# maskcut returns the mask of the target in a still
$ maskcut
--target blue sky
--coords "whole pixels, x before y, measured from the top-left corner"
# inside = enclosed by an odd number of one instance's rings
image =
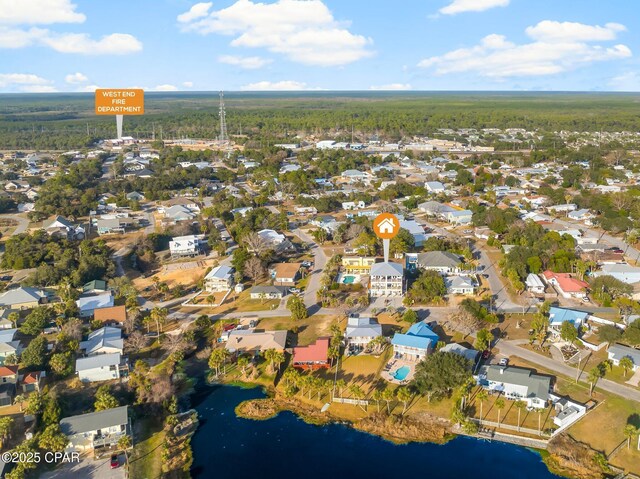
[[[182,0],[0,0],[0,92],[91,91],[96,88],[142,87],[148,90],[367,90],[371,89],[410,90],[515,90],[640,91],[640,21],[634,0],[398,0],[263,0],[225,0],[205,2]]]

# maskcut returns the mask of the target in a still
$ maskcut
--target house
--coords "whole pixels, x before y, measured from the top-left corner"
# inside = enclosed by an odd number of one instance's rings
[[[624,345],[618,344],[614,344],[609,347],[608,352],[608,359],[612,361],[614,365],[619,366],[620,360],[625,357],[629,357],[633,364],[632,371],[638,371],[640,368],[640,350],[629,347]]]
[[[560,205],[555,205],[547,207],[547,211],[551,213],[566,213],[577,210],[577,205],[575,204],[558,204]]]
[[[372,340],[378,337],[382,336],[382,327],[374,318],[368,317],[364,317],[357,315],[351,315],[348,319],[345,334],[345,341],[350,350],[364,350]]]
[[[9,318],[10,316],[14,311],[8,308],[4,308],[6,309],[0,309],[0,331],[2,330],[11,329],[15,326],[11,320]]]
[[[406,333],[396,333],[391,342],[394,349],[395,357],[411,360],[420,361],[428,354],[434,351],[439,340],[439,336],[429,328],[427,324],[423,322],[419,322],[412,325]]]
[[[95,310],[101,308],[114,307],[114,298],[111,291],[101,293],[90,293],[81,295],[76,302],[79,309],[79,314],[81,318],[93,316]]]
[[[554,286],[561,295],[565,298],[586,298],[589,285],[585,282],[572,277],[569,273],[557,273],[547,270],[543,272],[543,276],[547,284]]]
[[[4,383],[0,384],[0,407],[9,406],[13,404],[14,399],[16,395],[17,387],[15,383]]]
[[[568,218],[577,221],[584,221],[587,225],[591,225],[591,220],[594,216],[589,209],[580,209],[578,210],[572,211],[567,214]]]
[[[174,237],[169,243],[169,247],[172,258],[173,257],[195,256],[202,253],[206,242],[203,235],[189,235],[185,236]]]
[[[87,340],[80,342],[79,346],[86,356],[91,356],[118,353],[122,354],[124,346],[124,343],[122,337],[122,330],[119,328],[106,326],[90,333]]]
[[[136,201],[138,202],[144,200],[145,198],[144,194],[137,192],[138,191],[134,191],[126,194],[126,199],[130,201]]]
[[[269,229],[264,229],[257,232],[262,240],[268,247],[277,251],[282,251],[288,249],[294,248],[290,241],[286,239],[285,235],[277,233],[275,230]]]
[[[601,266],[601,270],[593,273],[594,276],[611,276],[627,284],[632,284],[640,282],[640,267],[633,266],[626,263],[614,263],[612,264],[604,264]]]
[[[108,291],[108,286],[106,281],[102,280],[93,280],[84,284],[82,288],[84,294],[89,293],[97,293],[104,292]]]
[[[111,324],[111,323],[122,324],[126,321],[127,317],[127,311],[124,305],[110,307],[97,309],[94,312],[94,320],[102,323],[106,323]]]
[[[0,384],[7,384],[5,383],[18,384],[18,365],[12,365],[10,366],[0,366]]]
[[[84,452],[108,446],[115,446],[122,437],[131,434],[130,422],[128,416],[128,405],[96,412],[64,418],[60,422],[60,429],[62,433],[66,435],[69,441],[67,448],[69,450]]]
[[[121,353],[115,352],[80,358],[76,359],[76,367],[75,371],[79,379],[83,382],[96,382],[117,379],[121,377]]]
[[[370,274],[369,295],[373,297],[386,296],[403,296],[404,292],[404,273],[402,264],[388,262],[374,263],[371,268]]]
[[[587,406],[581,403],[575,401],[567,397],[561,397],[551,394],[550,396],[553,403],[553,406],[556,412],[556,416],[554,418],[554,424],[561,428],[567,427],[568,426],[576,421],[585,414],[587,410]]]
[[[96,220],[96,225],[97,231],[99,235],[112,234],[123,234],[125,231],[125,224],[121,222],[120,218],[101,218]]]
[[[418,254],[416,263],[418,267],[428,270],[436,271],[442,274],[453,274],[459,272],[462,262],[459,256],[453,253],[446,251],[429,251],[431,252],[421,253]]]
[[[475,293],[477,286],[476,281],[472,278],[468,276],[454,276],[445,278],[445,283],[449,294],[470,295],[476,294]]]
[[[414,220],[410,220],[400,219],[400,228],[407,230],[412,235],[414,239],[414,243],[416,247],[421,247],[428,238],[428,236],[425,232],[424,226],[421,225]]]
[[[343,171],[341,174],[342,179],[346,180],[350,183],[355,183],[361,181],[365,183],[369,181],[371,177],[370,173],[360,171],[353,169]]]
[[[298,278],[299,280],[302,263],[278,263],[271,266],[270,271],[271,278],[273,279],[275,285],[284,286],[294,286]]]
[[[181,206],[196,214],[200,213],[200,205],[192,199],[184,197],[176,197],[166,202],[167,207],[177,206]]]
[[[27,373],[23,375],[19,378],[19,384],[22,389],[22,393],[28,393],[41,390],[42,383],[46,375],[45,371],[33,371]]]
[[[364,201],[360,201],[354,202],[356,201],[352,201],[348,202],[343,202],[341,205],[343,210],[352,210],[361,209],[365,208],[365,203]]]
[[[188,221],[196,219],[197,214],[185,206],[183,205],[175,205],[168,208],[164,209],[164,217],[168,219],[173,222]]]
[[[12,355],[19,356],[22,350],[22,346],[19,340],[15,340],[15,335],[18,329],[13,328],[7,329],[0,330],[0,365],[4,364],[7,358]]]
[[[586,323],[589,313],[565,308],[551,307],[549,310],[549,326],[552,331],[559,332],[563,322],[571,322],[576,328],[579,331],[582,326]]]
[[[375,257],[347,256],[342,256],[342,268],[345,273],[352,274],[369,274],[372,266],[376,261]]]
[[[474,365],[480,351],[465,347],[460,344],[456,343],[449,343],[441,348],[439,351],[442,352],[448,352],[457,354],[469,360]]]
[[[252,354],[257,355],[269,349],[275,349],[279,351],[285,350],[288,331],[284,330],[270,331],[262,331],[258,332],[252,328],[246,330],[235,330],[230,332],[229,337],[226,343],[225,348],[232,353],[238,354]]]
[[[550,396],[551,382],[551,377],[537,374],[528,369],[511,366],[488,365],[481,368],[478,375],[478,384],[490,391],[501,393],[508,399],[525,401],[529,408],[544,408],[549,400]]]
[[[29,287],[20,287],[18,288],[9,290],[1,294],[0,295],[0,307],[15,309],[29,309],[34,308],[46,302],[47,297],[44,291],[40,289]]]
[[[83,227],[74,224],[70,221],[62,216],[58,215],[43,222],[43,229],[51,236],[55,236],[67,239],[84,239],[85,235],[85,231]]]
[[[544,284],[538,275],[533,273],[529,273],[525,281],[526,289],[529,292],[535,294],[543,294],[545,290]]]
[[[451,206],[440,203],[436,201],[428,201],[422,203],[418,205],[418,209],[429,216],[438,218],[445,219],[447,214],[457,210]]]
[[[445,187],[442,182],[436,181],[429,181],[425,183],[425,186],[428,192],[433,194],[444,193],[445,191]]]
[[[466,224],[470,224],[472,222],[473,212],[470,210],[455,210],[447,213],[445,219],[450,223],[458,225]]]
[[[205,287],[206,292],[221,292],[230,290],[233,285],[233,268],[221,265],[214,268],[204,277]]]
[[[243,207],[232,209],[231,212],[234,216],[237,215],[244,217],[246,216],[246,214],[253,210],[253,207],[249,206],[247,207]]]
[[[297,347],[293,347],[293,357],[292,361],[293,367],[304,369],[313,369],[329,368],[330,364],[328,355],[330,340],[329,338],[318,338],[314,343],[307,346]]]
[[[280,286],[254,286],[249,292],[251,299],[282,299],[287,293],[287,288]]]

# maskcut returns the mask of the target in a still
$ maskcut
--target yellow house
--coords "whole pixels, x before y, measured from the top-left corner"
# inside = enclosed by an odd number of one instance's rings
[[[376,261],[376,257],[342,257],[342,267],[345,273],[354,274],[369,274],[372,266]]]

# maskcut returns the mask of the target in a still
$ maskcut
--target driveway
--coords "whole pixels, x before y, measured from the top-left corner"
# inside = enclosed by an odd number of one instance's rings
[[[115,469],[111,469],[110,464],[110,456],[95,461],[91,455],[81,457],[80,463],[63,463],[54,470],[40,475],[41,479],[66,479],[71,478],[94,479],[125,479],[124,456],[122,453],[119,458],[121,466]]]
[[[18,224],[16,228],[12,233],[12,235],[17,235],[26,232],[29,224],[29,220],[23,217],[19,216],[15,214],[2,214],[0,217],[2,219],[7,219],[12,220],[17,222]]]
[[[309,308],[317,304],[316,294],[320,287],[320,278],[327,261],[327,257],[323,250],[315,242],[311,236],[299,229],[292,231],[301,239],[307,243],[311,244],[310,250],[314,256],[314,263],[313,272],[310,274],[308,283],[304,293],[304,302],[306,307]]]

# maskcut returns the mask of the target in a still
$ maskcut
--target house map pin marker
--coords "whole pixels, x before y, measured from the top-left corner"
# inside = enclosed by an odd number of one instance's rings
[[[384,258],[385,263],[389,261],[389,248],[390,240],[396,236],[399,232],[400,228],[399,220],[395,215],[388,213],[382,213],[375,218],[373,224],[373,228],[376,235],[383,240]]]

